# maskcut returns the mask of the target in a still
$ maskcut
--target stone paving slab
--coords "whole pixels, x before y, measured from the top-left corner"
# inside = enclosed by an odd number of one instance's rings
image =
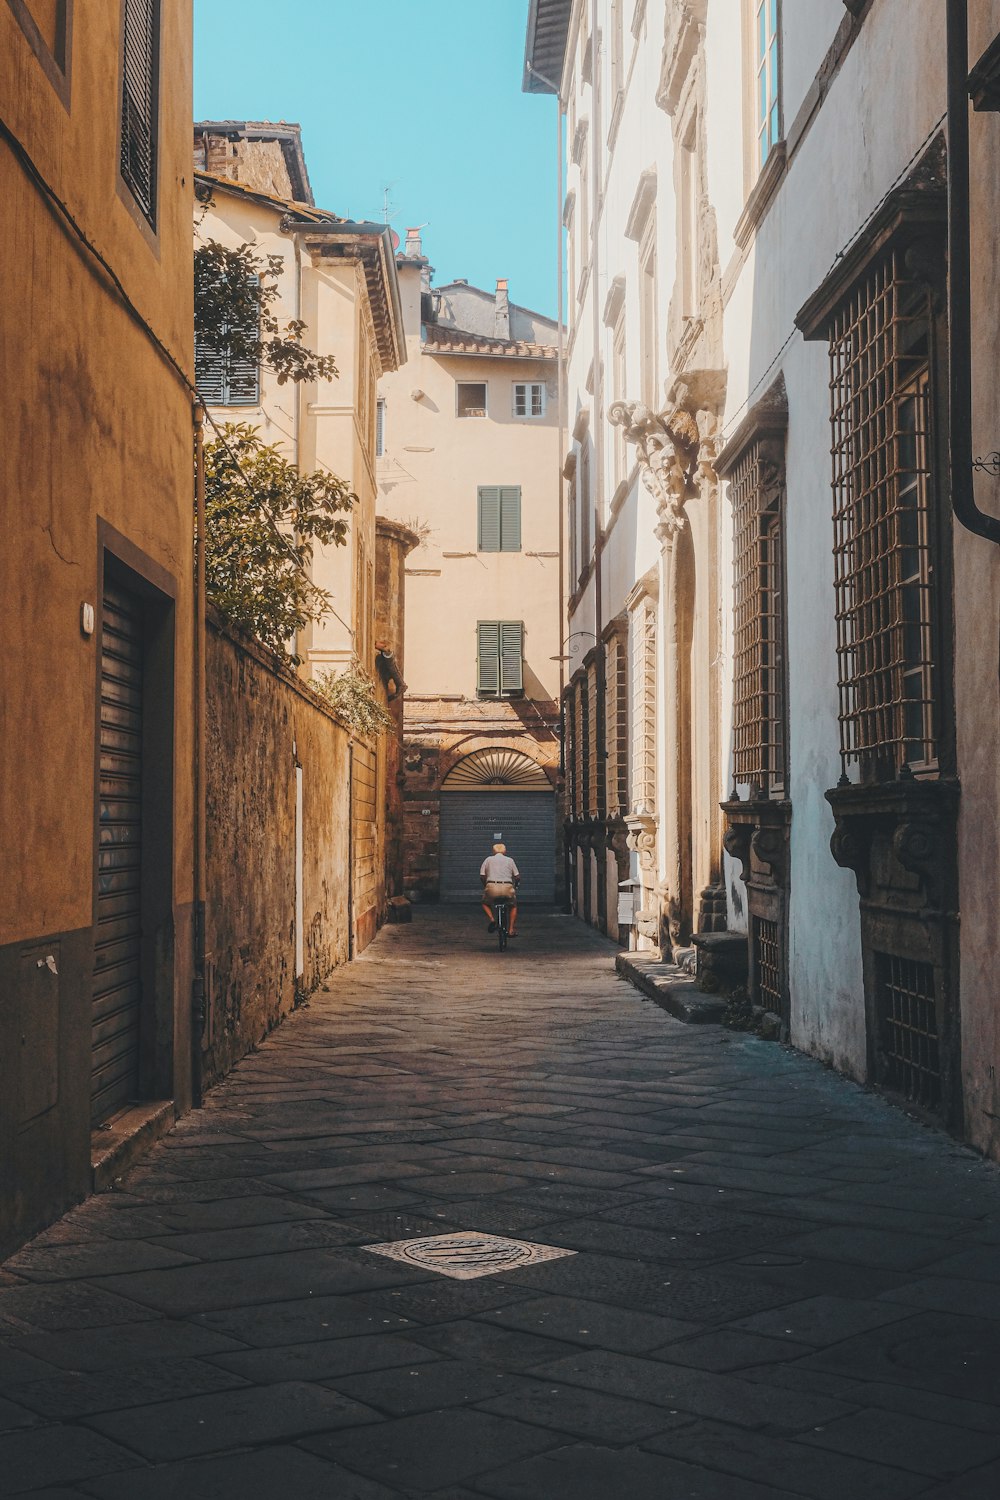
[[[937,1132],[789,1049],[707,1027],[684,1027],[614,977],[610,945],[566,917],[532,912],[506,968],[471,915],[439,908],[389,930],[277,1031],[109,1193],[81,1205],[0,1270],[0,1493],[63,1500],[406,1500],[667,1500],[840,1500],[977,1500],[1000,1493],[1000,1172]],[[462,1283],[370,1253],[369,1245],[457,1231],[481,1231],[578,1253]]]

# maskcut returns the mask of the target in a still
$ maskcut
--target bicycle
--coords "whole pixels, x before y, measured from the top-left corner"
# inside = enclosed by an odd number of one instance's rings
[[[509,920],[509,904],[506,898],[502,897],[496,899],[493,904],[494,917],[497,934],[499,951],[503,952],[507,948]]]

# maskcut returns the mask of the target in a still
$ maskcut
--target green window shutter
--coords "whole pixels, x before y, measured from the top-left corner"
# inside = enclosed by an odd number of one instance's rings
[[[499,627],[501,692],[506,693],[520,693],[523,689],[522,657],[523,653],[523,622],[500,622]]]
[[[521,551],[521,487],[504,487],[499,490],[500,500],[500,551]]]
[[[478,627],[478,689],[481,694],[497,695],[500,691],[500,625],[496,622],[479,622]]]
[[[493,486],[481,486],[478,490],[478,550],[485,552],[496,552],[501,550],[501,489]]]

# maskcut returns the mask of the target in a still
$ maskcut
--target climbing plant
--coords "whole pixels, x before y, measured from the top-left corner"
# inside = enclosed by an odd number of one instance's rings
[[[229,620],[296,664],[299,660],[293,644],[298,631],[324,614],[332,602],[328,593],[310,579],[309,568],[316,545],[344,545],[348,527],[346,517],[358,499],[346,482],[327,472],[300,473],[275,446],[264,444],[253,426],[241,423],[222,426],[218,439],[204,447],[206,504],[205,571],[207,597]]]
[[[350,668],[338,675],[329,669],[319,672],[310,685],[333,705],[342,719],[353,729],[365,736],[380,734],[394,725],[392,717],[378,699],[373,681],[356,658]]]

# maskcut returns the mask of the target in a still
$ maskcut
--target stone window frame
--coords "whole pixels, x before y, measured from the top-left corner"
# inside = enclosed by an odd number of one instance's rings
[[[74,0],[58,0],[56,12],[56,32],[52,49],[46,41],[26,0],[7,0],[8,6],[44,73],[68,113],[71,103],[71,73]]]

